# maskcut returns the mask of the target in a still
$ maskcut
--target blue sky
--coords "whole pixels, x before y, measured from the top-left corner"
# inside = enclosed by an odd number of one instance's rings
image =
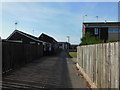
[[[17,21],[18,22],[17,29],[27,33],[33,35],[37,37],[42,33],[48,34],[49,35],[53,37],[58,41],[67,41],[67,37],[65,36],[70,36],[70,42],[73,44],[78,44],[80,43],[80,39],[82,36],[82,28],[83,16],[87,14],[87,17],[85,17],[85,22],[95,22],[97,21],[96,16],[99,16],[98,20],[100,21],[98,22],[102,22],[106,20],[109,21],[117,21],[118,19],[118,3],[116,2],[9,2],[10,3],[6,2],[2,3],[2,33],[0,33],[0,36],[4,39],[8,37],[15,29],[15,25],[13,24]],[[34,29],[34,34],[33,32]]]

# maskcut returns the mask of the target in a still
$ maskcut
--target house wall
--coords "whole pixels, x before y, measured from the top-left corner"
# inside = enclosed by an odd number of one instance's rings
[[[109,33],[108,36],[108,40],[114,40],[112,41],[116,40],[120,40],[120,33]]]
[[[118,23],[119,24],[118,22],[115,23],[95,23],[91,24],[93,23],[88,24],[90,23],[86,24],[88,23],[83,24],[82,31],[83,36],[85,33],[90,32],[92,33],[92,35],[99,37],[101,40],[106,40],[104,41],[109,40],[120,40],[120,30],[119,33],[114,33],[116,32],[112,33],[108,32],[111,30],[118,30],[118,25],[119,27]],[[100,30],[98,34],[99,35],[95,35],[94,32],[95,28],[99,28]]]
[[[76,52],[77,50],[77,46],[80,46],[78,45],[70,45],[69,50],[69,51],[73,52],[71,51]]]
[[[90,28],[89,27],[85,28],[85,33],[90,32],[93,36],[94,34],[94,28]]]
[[[120,40],[120,32],[116,33],[117,32],[109,32],[109,30],[114,30],[118,31],[118,28],[114,28],[116,27],[112,28],[109,28],[108,31],[108,40]]]
[[[82,28],[82,36],[86,35],[85,34],[85,25],[83,23]]]
[[[86,29],[85,27],[85,33],[89,32],[94,36],[95,36],[101,39],[102,40],[108,40],[108,28],[104,28],[98,27],[98,34],[96,36],[95,32],[95,28],[91,28],[87,27]]]
[[[64,50],[64,43],[59,43],[59,48],[60,48]]]
[[[67,50],[69,47],[70,46],[66,43],[59,43],[58,45],[60,46],[58,47],[64,50]],[[62,46],[61,47],[61,45],[62,45]]]

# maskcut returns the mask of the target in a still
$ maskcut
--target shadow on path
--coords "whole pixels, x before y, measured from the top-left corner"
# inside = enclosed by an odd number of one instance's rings
[[[67,58],[69,57],[66,52],[62,51],[62,52],[55,56],[46,56],[38,60],[33,61],[33,62],[28,64],[12,73],[11,74],[4,77],[3,78],[3,87],[6,88],[16,89],[21,88],[30,88],[34,89],[45,88],[73,88],[72,82],[73,83],[78,84],[78,89],[79,87],[79,81],[77,76],[74,71],[73,69],[71,72],[71,65],[73,65],[69,59]],[[72,80],[71,78],[72,76]]]

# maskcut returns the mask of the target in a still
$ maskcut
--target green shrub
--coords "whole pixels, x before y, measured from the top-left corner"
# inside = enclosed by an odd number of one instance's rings
[[[107,43],[112,42],[120,42],[120,40],[108,40]]]
[[[94,36],[92,36],[92,34],[88,32],[81,38],[81,40],[80,46],[83,45],[88,45],[93,44],[104,43],[104,41],[99,39],[100,38],[98,38]]]

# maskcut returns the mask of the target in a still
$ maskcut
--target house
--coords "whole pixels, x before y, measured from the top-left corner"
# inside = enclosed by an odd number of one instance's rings
[[[12,42],[16,42],[26,44],[33,44],[40,45],[44,42],[40,40],[36,37],[31,35],[18,30],[15,30],[6,40],[6,41],[10,42],[8,41]]]
[[[38,38],[40,39],[38,40],[44,41],[43,46],[44,44],[44,50],[45,52],[48,51],[50,52],[56,50],[54,49],[58,48],[58,45],[56,40],[52,37],[46,34],[42,33]]]
[[[77,49],[77,45],[78,46],[80,45],[73,44],[69,46],[71,47],[69,48],[70,50],[68,51],[75,51],[76,53]]]
[[[46,42],[52,43],[56,43],[57,42],[53,37],[49,36],[46,34],[42,33],[39,37],[39,40]]]
[[[59,48],[64,50],[68,50],[70,46],[70,43],[66,42],[58,42],[58,44]]]
[[[98,37],[100,39],[105,41],[108,40],[120,40],[120,22],[84,22],[82,26],[82,36],[83,36],[88,32],[89,32],[94,36]]]

